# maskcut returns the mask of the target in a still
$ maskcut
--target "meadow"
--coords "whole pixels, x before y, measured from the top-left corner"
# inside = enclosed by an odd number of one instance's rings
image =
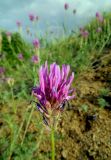
[[[78,32],[65,35],[65,29],[63,26],[63,36],[49,40],[48,36],[39,38],[34,35],[33,41],[30,42],[23,38],[22,31],[22,25],[19,21],[17,22],[18,32],[11,32],[3,30],[0,31],[0,160],[57,160],[111,160],[111,126],[110,128],[111,120],[111,101],[110,103],[111,95],[111,13],[101,13],[97,12],[94,19],[92,19],[89,23],[78,30]],[[55,61],[61,68],[63,64],[70,65],[70,72],[74,72],[74,78],[72,86],[73,85],[75,97],[66,103],[61,103],[62,107],[61,115],[60,115],[56,129],[54,127],[54,134],[50,129],[49,118],[42,116],[43,107],[39,106],[37,98],[32,94],[33,87],[40,83],[39,68],[47,61],[49,67]],[[29,15],[29,18],[32,24],[35,19],[34,15]],[[26,32],[30,37],[32,36],[29,28],[27,28]],[[66,5],[64,9],[68,9]],[[37,16],[35,21],[38,21]]]

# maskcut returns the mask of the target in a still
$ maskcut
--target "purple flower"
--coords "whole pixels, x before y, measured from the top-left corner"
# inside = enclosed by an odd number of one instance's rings
[[[98,27],[96,31],[98,33],[102,32],[102,28],[100,27]]]
[[[35,64],[37,64],[39,60],[39,57],[37,55],[33,55],[32,58],[32,62]]]
[[[38,39],[37,38],[33,40],[33,45],[35,48],[39,48],[40,44]]]
[[[90,33],[86,30],[82,29],[81,28],[80,33],[83,38],[87,38],[89,34]]]
[[[64,9],[67,10],[68,10],[69,6],[69,4],[67,3],[64,4]]]
[[[18,59],[21,60],[23,60],[23,54],[21,53],[18,54]]]
[[[29,14],[29,18],[31,22],[32,20],[32,23],[35,19],[36,18],[34,14],[30,13],[32,14]]]
[[[50,67],[50,71],[48,71],[48,66],[46,61],[45,65],[41,66],[41,67],[39,71],[39,79],[40,83],[39,86],[34,87],[32,90],[33,95],[36,97],[39,102],[40,103],[37,103],[38,110],[42,113],[43,113],[45,119],[48,124],[48,120],[47,118],[50,113],[48,112],[50,112],[55,115],[57,113],[61,113],[59,112],[63,111],[65,104],[68,100],[75,98],[74,89],[70,89],[72,83],[74,78],[74,73],[72,72],[70,76],[69,74],[70,70],[70,66],[68,65],[62,65],[62,69],[60,71],[60,66],[55,63],[51,64]]]
[[[4,67],[0,67],[0,75],[3,74],[4,74],[5,70],[5,68]]]
[[[16,23],[18,27],[22,27],[20,26],[22,25],[20,21],[17,21]]]
[[[96,17],[99,22],[102,23],[104,20],[103,16],[98,12],[96,12]]]
[[[100,13],[98,12],[96,12],[96,17],[100,17]]]

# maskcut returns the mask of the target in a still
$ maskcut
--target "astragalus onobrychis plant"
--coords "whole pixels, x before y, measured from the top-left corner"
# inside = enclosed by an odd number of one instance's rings
[[[37,99],[36,104],[37,108],[40,112],[42,115],[44,123],[48,126],[49,130],[49,132],[51,131],[52,150],[52,160],[56,159],[55,158],[55,149],[54,134],[54,130],[56,130],[57,125],[59,118],[61,114],[64,110],[65,104],[68,103],[69,100],[74,98],[75,96],[74,89],[70,88],[74,78],[74,73],[69,74],[70,72],[70,66],[68,65],[62,65],[62,69],[60,69],[60,66],[55,63],[51,64],[50,67],[50,71],[48,71],[48,66],[46,61],[45,64],[46,65],[41,66],[39,72],[39,79],[40,83],[38,86],[34,86],[32,92],[32,93],[36,98]]]

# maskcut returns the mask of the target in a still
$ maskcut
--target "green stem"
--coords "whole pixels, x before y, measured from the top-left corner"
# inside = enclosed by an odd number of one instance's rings
[[[25,130],[21,144],[21,147],[23,143],[28,129],[32,116],[34,109],[33,105],[32,108],[32,109],[27,122]]]
[[[13,111],[16,115],[16,108],[15,104],[14,99],[13,87],[11,85],[11,90],[12,102],[13,107]]]
[[[52,151],[52,160],[55,160],[55,140],[54,131],[54,127],[52,127],[51,130],[51,139]]]
[[[34,86],[36,86],[37,82],[37,73],[36,75],[37,71],[36,73],[37,65],[35,63],[33,67],[33,72],[34,82]]]

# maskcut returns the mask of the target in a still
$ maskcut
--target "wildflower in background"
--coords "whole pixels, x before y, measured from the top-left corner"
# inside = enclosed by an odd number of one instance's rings
[[[103,16],[98,12],[96,12],[96,17],[99,22],[102,23],[104,20]]]
[[[30,15],[29,13],[29,20],[33,22],[33,20],[34,22],[36,18],[35,15],[31,13]]]
[[[22,25],[20,21],[17,21],[16,24],[18,27],[21,27]]]
[[[18,59],[22,61],[23,59],[23,54],[21,53],[18,54]]]
[[[80,28],[80,34],[83,38],[87,38],[89,36],[89,32],[83,28]]]
[[[98,27],[96,31],[98,33],[102,32],[102,28],[100,27]]]
[[[33,43],[33,45],[36,49],[39,48],[40,44],[39,40],[37,38],[35,39],[34,39],[32,43]]]
[[[5,70],[5,68],[4,67],[0,67],[0,75],[4,74]]]
[[[70,89],[72,83],[74,78],[74,74],[72,71],[72,73],[69,77],[70,67],[69,65],[62,65],[62,69],[60,71],[60,66],[55,63],[51,64],[50,67],[50,71],[48,71],[48,66],[46,61],[45,65],[41,66],[40,70],[39,71],[39,77],[40,85],[33,88],[32,90],[32,94],[36,97],[39,102],[40,103],[36,103],[37,105],[38,110],[42,113],[44,121],[49,127],[51,122],[51,118],[58,117],[58,116],[64,109],[66,102],[75,97],[74,90],[75,89]]]
[[[67,3],[64,4],[64,9],[67,10],[68,10],[69,6],[69,4]]]
[[[31,60],[32,60],[33,63],[36,64],[39,62],[39,57],[37,55],[33,55]]]

